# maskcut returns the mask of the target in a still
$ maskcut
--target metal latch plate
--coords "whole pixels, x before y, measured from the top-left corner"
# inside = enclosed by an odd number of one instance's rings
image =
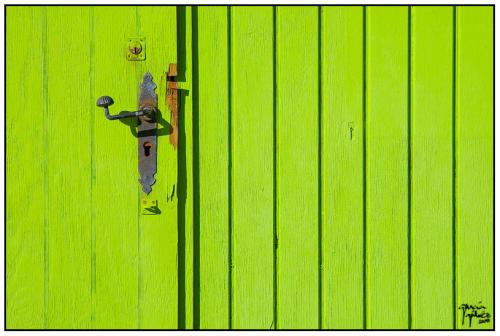
[[[151,187],[155,181],[154,175],[156,174],[157,168],[157,127],[156,112],[152,117],[145,115],[139,117],[138,134],[138,166],[140,177],[139,183],[141,183],[143,191],[148,195],[151,191]],[[151,75],[148,71],[144,77],[143,83],[140,85],[139,111],[147,108],[157,110],[158,104],[157,94],[155,92],[156,86]]]

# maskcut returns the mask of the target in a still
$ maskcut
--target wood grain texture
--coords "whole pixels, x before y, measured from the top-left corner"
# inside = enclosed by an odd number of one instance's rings
[[[47,161],[45,156],[47,111],[45,103],[46,88],[45,41],[46,13],[43,7],[6,7],[6,104],[8,108],[5,121],[6,149],[6,207],[5,211],[6,265],[6,286],[5,327],[11,329],[46,328],[45,304],[46,300],[45,281],[45,262],[46,244],[45,240],[47,199],[45,190],[46,184]]]
[[[94,12],[94,38],[93,96],[92,102],[94,117],[93,172],[93,224],[95,232],[94,281],[93,295],[94,305],[93,328],[138,328],[138,301],[139,259],[138,232],[139,204],[137,160],[137,140],[133,135],[130,128],[120,121],[109,121],[104,118],[102,108],[95,107],[95,100],[102,95],[110,95],[116,103],[110,109],[113,115],[121,110],[132,109],[137,106],[138,82],[138,63],[126,61],[127,41],[128,37],[136,37],[136,9],[132,7],[95,7]]]
[[[47,11],[47,78],[48,93],[47,150],[48,188],[46,196],[48,200],[47,212],[48,228],[48,303],[47,310],[48,328],[91,328],[91,265],[91,148],[91,110],[89,110],[90,82],[89,78],[90,68],[90,11],[88,7],[49,7]]]
[[[199,238],[199,303],[199,319],[196,328],[225,329],[230,328],[230,309],[229,260],[230,256],[229,187],[229,83],[228,60],[228,7],[197,7],[198,29],[197,51],[198,73],[199,145]]]
[[[184,329],[410,329],[493,329],[493,13],[493,6],[439,7],[312,7],[153,7],[146,6],[8,7],[6,18],[6,328],[135,329],[151,328]],[[143,194],[138,183],[137,146],[133,123],[106,120],[96,98],[109,94],[115,101],[110,113],[136,108],[139,85],[146,70],[154,75],[162,116],[156,182],[148,199],[157,201],[162,214],[144,217],[139,210]],[[165,104],[167,66],[177,61],[179,72],[179,146],[177,152],[169,143],[171,116]],[[126,61],[129,37],[146,37],[146,61]],[[463,320],[460,304],[483,305],[492,318],[485,322]]]
[[[454,302],[453,297],[453,213],[452,205],[453,179],[452,172],[453,144],[453,7],[413,7],[411,14],[411,147],[412,162],[411,221],[412,308],[412,316],[411,327],[418,329],[453,329]]]
[[[324,329],[363,329],[364,317],[363,273],[364,263],[364,251],[363,176],[364,172],[363,149],[364,142],[363,137],[363,54],[364,50],[363,7],[322,7],[321,43],[322,117],[321,121],[322,199],[322,256],[323,286],[322,297],[323,313],[322,320]]]
[[[366,27],[366,69],[367,73],[366,92],[366,189],[367,269],[367,328],[409,328],[408,263],[408,173],[408,13],[408,7],[368,7]]]
[[[277,327],[286,329],[319,328],[319,251],[318,238],[319,220],[318,212],[319,150],[318,120],[319,116],[318,105],[319,92],[318,65],[319,54],[318,45],[318,7],[277,7],[276,37],[277,127],[277,212],[278,250],[277,273],[278,280],[277,305],[278,318]]]
[[[493,315],[493,182],[493,31],[493,7],[458,7],[457,11],[456,72],[456,162],[456,243],[457,253],[456,258],[457,304],[482,305],[486,307],[486,311]],[[462,325],[462,311],[457,309],[457,328],[493,329],[493,319],[480,325],[474,317],[470,327],[466,320]]]
[[[150,194],[146,196],[140,189],[140,199],[157,200],[161,215],[140,215],[139,224],[139,328],[176,329],[178,324],[177,304],[178,285],[177,252],[177,209],[177,151],[169,142],[169,135],[171,131],[169,127],[172,123],[170,112],[166,105],[166,74],[169,63],[176,63],[177,53],[176,8],[172,6],[166,7],[157,7],[146,6],[137,8],[138,31],[136,35],[146,37],[147,56],[145,62],[138,62],[138,70],[136,83],[140,83],[147,70],[153,75],[153,79],[157,86],[156,91],[158,98],[158,107],[165,122],[159,122],[158,126],[157,149],[157,172],[155,176],[156,181]]]
[[[182,88],[179,92],[179,141],[178,164],[178,235],[179,239],[178,248],[179,258],[178,265],[179,287],[178,300],[179,304],[178,311],[178,329],[193,329],[194,325],[194,247],[194,186],[193,175],[194,167],[193,162],[194,158],[193,125],[194,121],[193,112],[193,33],[192,22],[193,18],[191,6],[177,6],[177,43],[178,57],[177,61],[179,74],[178,78],[179,84]]]
[[[232,205],[233,247],[232,251],[233,269],[232,291],[233,299],[232,326],[237,329],[246,328],[268,329],[274,327],[273,261],[274,256],[273,235],[274,209],[273,202],[273,168],[274,152],[273,135],[274,123],[273,52],[273,7],[232,7],[231,12],[231,92],[232,175]]]

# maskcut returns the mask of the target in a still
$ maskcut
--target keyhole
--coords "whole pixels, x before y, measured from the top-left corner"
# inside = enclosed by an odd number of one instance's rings
[[[143,144],[144,150],[144,154],[147,158],[148,157],[150,156],[150,152],[152,145],[150,142],[147,142]]]

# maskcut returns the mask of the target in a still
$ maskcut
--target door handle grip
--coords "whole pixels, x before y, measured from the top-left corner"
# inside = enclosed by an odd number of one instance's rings
[[[150,117],[154,114],[155,110],[147,107],[143,109],[136,111],[121,111],[120,114],[112,115],[109,113],[109,109],[108,107],[114,104],[113,99],[109,96],[102,96],[97,100],[96,105],[104,108],[105,117],[109,120],[125,119],[126,118],[144,116],[150,116]]]

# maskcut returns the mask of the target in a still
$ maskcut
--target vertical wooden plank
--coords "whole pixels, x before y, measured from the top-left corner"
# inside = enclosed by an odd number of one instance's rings
[[[453,112],[453,7],[412,7],[411,30],[412,45],[411,50],[411,136],[412,188],[411,192],[412,272],[412,328],[421,329],[453,329],[453,249],[452,170],[453,148],[452,122]]]
[[[138,207],[137,139],[133,135],[130,128],[120,121],[109,121],[104,117],[102,108],[94,107],[94,122],[93,175],[92,179],[93,193],[93,223],[95,230],[94,272],[95,282],[93,290],[94,313],[93,328],[138,328]],[[95,7],[93,24],[94,82],[94,102],[100,95],[110,95],[116,103],[111,108],[111,113],[116,115],[120,110],[137,108],[138,83],[136,75],[139,62],[131,62],[126,59],[128,37],[137,37],[136,26],[136,9],[132,7]]]
[[[273,300],[273,263],[273,234],[274,209],[273,202],[273,132],[274,124],[273,51],[273,7],[232,7],[231,18],[231,84],[232,120],[231,131],[233,135],[232,149],[233,247],[233,328],[269,329],[274,327],[273,313],[274,309]]]
[[[230,328],[229,287],[229,188],[229,98],[228,47],[228,7],[198,7],[198,51],[197,55],[198,69],[199,148],[199,240],[199,278],[199,329]]]
[[[177,196],[176,192],[177,184],[177,150],[169,143],[170,131],[169,125],[173,125],[173,120],[166,103],[166,73],[168,69],[169,63],[176,63],[177,52],[176,43],[176,6],[154,7],[137,7],[137,14],[139,27],[138,36],[145,37],[147,53],[145,62],[139,62],[139,76],[141,81],[144,74],[148,71],[153,75],[153,81],[157,84],[158,105],[163,121],[159,121],[158,127],[157,150],[157,171],[151,193],[147,196],[140,190],[140,200],[156,200],[161,213],[157,215],[140,215],[139,228],[139,328],[168,328],[173,329],[177,328],[178,281],[177,272]]]
[[[484,313],[493,314],[493,180],[493,9],[492,5],[482,7],[457,7],[457,24],[456,111],[456,225],[456,256],[457,306],[464,304],[487,307],[477,310],[479,314]],[[462,317],[463,309],[457,309],[457,327],[465,329],[493,329],[493,317],[480,323],[481,319],[475,318],[470,322]],[[465,314],[472,314],[474,309],[466,309]]]
[[[318,227],[319,223],[318,214],[318,149],[319,143],[318,112],[318,7],[277,7],[277,47],[277,202],[278,250],[278,291],[277,296],[278,328],[294,329],[307,328],[318,328],[319,316],[319,298]]]
[[[193,316],[193,270],[194,247],[193,240],[193,203],[194,199],[193,174],[193,76],[192,6],[177,6],[177,32],[178,58],[179,84],[182,88],[179,93],[179,142],[178,165],[178,207],[179,265],[178,270],[179,284],[178,329],[193,329],[194,325]]]
[[[408,174],[408,7],[367,7],[367,50],[366,143],[366,169],[367,253],[367,327],[380,329],[409,328],[408,243]]]
[[[329,329],[363,328],[364,299],[363,294],[364,269],[363,176],[364,170],[363,151],[363,56],[363,7],[338,7],[322,7],[322,62],[321,66],[322,72],[322,140],[322,203],[323,215],[322,219],[323,257],[322,264],[324,289],[322,294],[323,310],[323,327]]]
[[[6,315],[5,328],[10,329],[45,328],[45,257],[45,227],[46,223],[45,210],[46,203],[45,184],[46,161],[45,150],[45,130],[44,123],[46,119],[44,80],[46,73],[44,62],[45,9],[41,7],[5,7],[6,15],[6,133],[6,278]]]
[[[47,128],[48,146],[47,158],[48,162],[48,285],[48,328],[91,328],[91,144],[89,100],[90,84],[90,32],[89,28],[90,16],[88,7],[48,7],[47,12],[47,60],[48,92],[48,124]]]

